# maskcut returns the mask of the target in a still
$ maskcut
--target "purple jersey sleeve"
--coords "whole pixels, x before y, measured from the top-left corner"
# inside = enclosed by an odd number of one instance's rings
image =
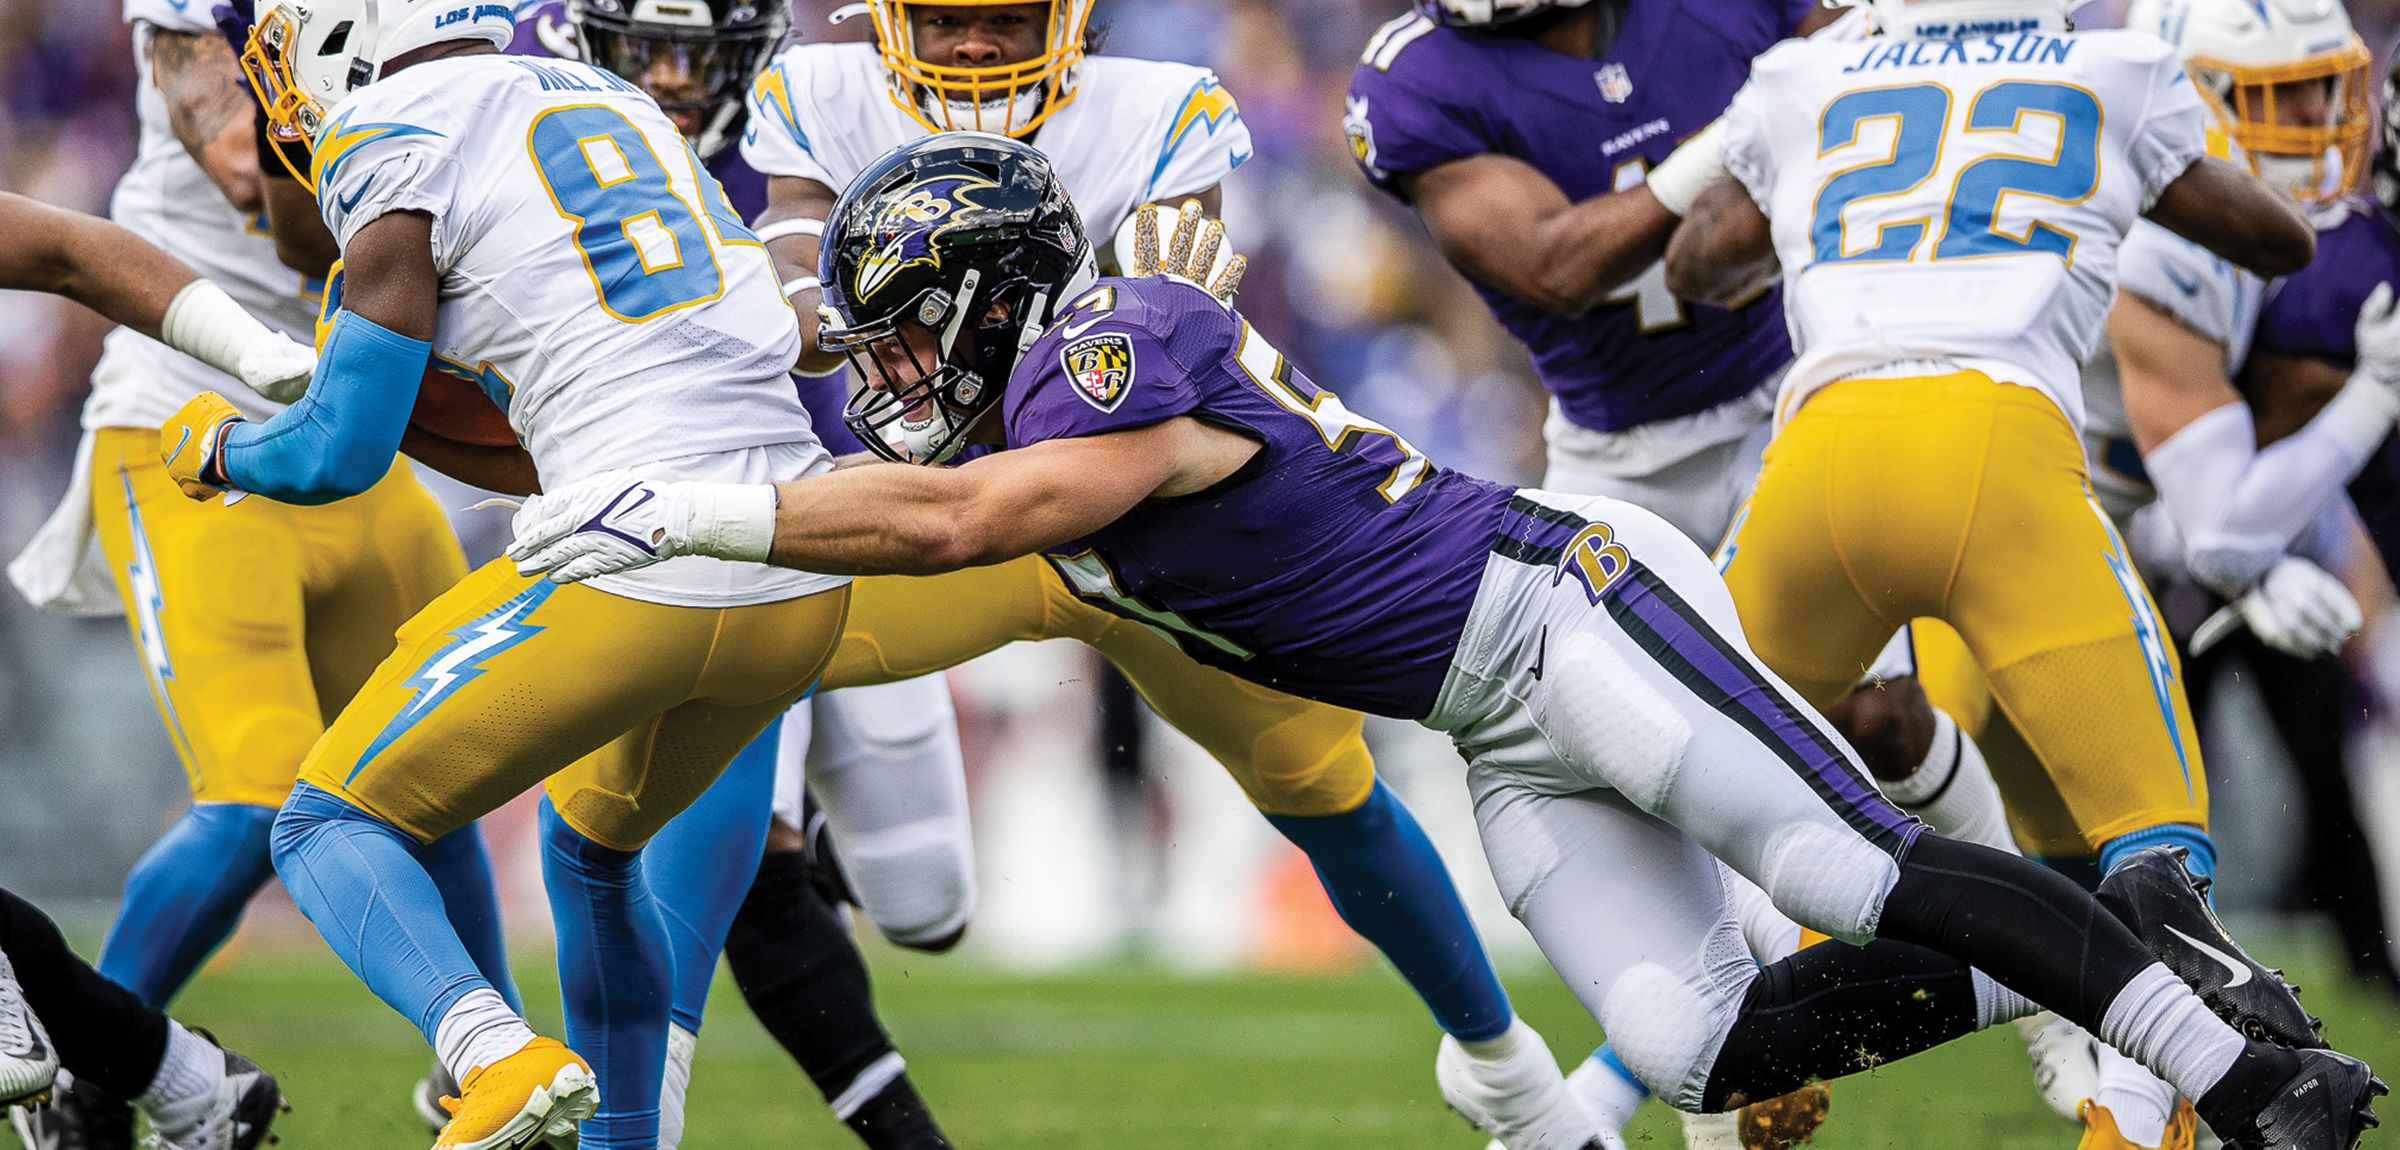
[[[1097,435],[1149,426],[1197,410],[1202,400],[1187,371],[1169,357],[1166,344],[1137,304],[1117,311],[1115,290],[1105,287],[1088,294],[1029,352],[1029,360],[1013,374],[1006,403],[1007,442],[1013,448],[1047,440]]]
[[[1447,40],[1388,25],[1374,40],[1355,70],[1345,105],[1344,129],[1354,159],[1372,184],[1398,196],[1396,177],[1429,170],[1448,162],[1497,151],[1484,105],[1462,89],[1480,82],[1475,69],[1441,59]]]

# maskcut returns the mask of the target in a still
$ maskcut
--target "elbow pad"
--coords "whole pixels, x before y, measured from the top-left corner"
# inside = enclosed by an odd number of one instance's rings
[[[225,439],[223,470],[236,488],[290,503],[313,504],[330,502],[366,491],[389,469],[407,426],[431,352],[430,343],[400,335],[345,309],[334,316],[308,394],[264,424],[237,426]]]

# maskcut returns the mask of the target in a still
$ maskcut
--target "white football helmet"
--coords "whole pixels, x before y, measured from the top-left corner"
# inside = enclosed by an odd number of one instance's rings
[[[286,139],[315,142],[332,107],[353,91],[375,81],[388,61],[414,50],[445,41],[479,39],[504,48],[515,35],[515,5],[505,0],[262,0],[240,63],[269,119]],[[309,173],[296,173],[314,190]]]
[[[2135,0],[2127,13],[2127,27],[2152,33],[2176,46],[2213,114],[2211,151],[2227,154],[2226,142],[2245,152],[2256,175],[2305,202],[2339,197],[2352,185],[2367,154],[2371,124],[2366,87],[2369,53],[2338,0]]]
[[[2068,14],[2082,0],[1866,0],[1880,32],[1888,36],[1945,39],[2001,34],[2032,28],[2067,31],[2073,26]]]

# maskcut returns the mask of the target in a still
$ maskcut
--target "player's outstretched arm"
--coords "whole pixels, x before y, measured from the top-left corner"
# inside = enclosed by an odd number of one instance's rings
[[[833,188],[813,180],[792,176],[774,176],[767,181],[767,202],[752,227],[769,249],[786,298],[797,314],[802,337],[802,350],[794,372],[806,376],[823,376],[843,369],[846,360],[841,354],[824,352],[816,341],[821,293],[817,276],[823,226],[838,198]]]
[[[1187,495],[1229,475],[1257,450],[1256,442],[1183,416],[1133,430],[1047,441],[990,455],[953,469],[878,462],[772,486],[649,482],[622,472],[591,477],[527,502],[517,515],[510,555],[524,574],[548,573],[563,583],[628,570],[691,553],[835,574],[933,574],[1012,559],[1091,533],[1153,496]]]
[[[1546,175],[1520,159],[1485,153],[1398,177],[1401,193],[1415,205],[1443,255],[1473,279],[1550,312],[1576,317],[1603,303],[1609,294],[1640,275],[1662,252],[1678,218],[1643,186],[1572,202]]]
[[[49,292],[71,298],[112,320],[194,356],[279,401],[295,396],[304,387],[315,358],[309,350],[270,330],[183,262],[113,222],[0,192],[0,236],[7,236],[6,260],[0,260],[0,288]]]
[[[1729,307],[1753,294],[1779,274],[1768,218],[1744,188],[1731,178],[1717,180],[1698,196],[1684,222],[1674,232],[1665,254],[1666,285],[1676,297],[1704,304]]]
[[[2241,169],[2220,159],[2203,157],[2167,186],[2145,216],[2237,265],[2267,278],[2290,274],[2306,266],[2314,256],[2315,231],[2286,197],[2272,190]]]
[[[378,217],[355,234],[346,250],[343,301],[325,337],[321,359],[306,396],[264,424],[249,423],[213,392],[199,395],[162,428],[161,450],[171,476],[192,498],[205,499],[229,488],[298,504],[325,504],[363,492],[385,475],[402,442],[431,351],[440,280],[431,255],[431,217],[404,210]]]

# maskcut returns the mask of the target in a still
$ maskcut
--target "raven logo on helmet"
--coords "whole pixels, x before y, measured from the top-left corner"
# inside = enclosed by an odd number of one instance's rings
[[[867,301],[907,268],[919,266],[940,267],[941,260],[934,239],[974,221],[974,209],[983,208],[968,193],[998,187],[992,180],[974,176],[946,174],[928,179],[884,203],[872,227],[873,249],[859,260],[854,287],[857,300]]]

